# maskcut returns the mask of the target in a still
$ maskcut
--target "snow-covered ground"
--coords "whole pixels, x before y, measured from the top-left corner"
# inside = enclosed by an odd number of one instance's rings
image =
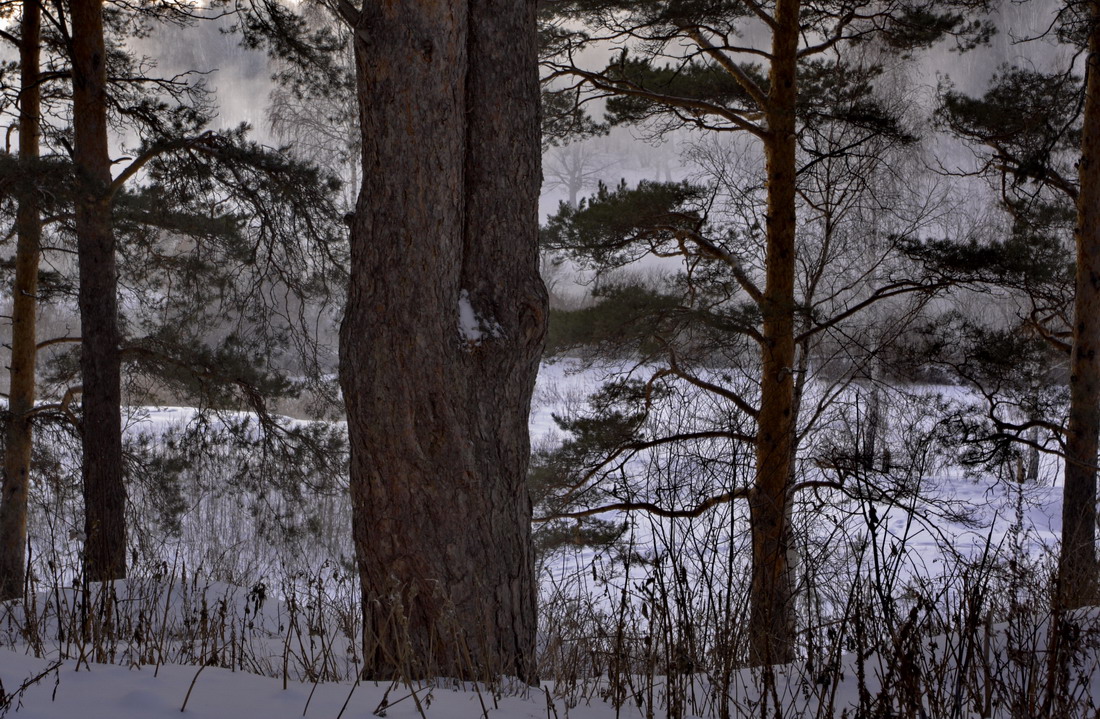
[[[415,701],[410,687],[368,683],[325,683],[316,685],[292,681],[285,686],[281,680],[222,668],[167,665],[158,668],[93,664],[77,666],[71,661],[60,664],[5,650],[0,652],[0,673],[6,693],[17,691],[25,677],[38,680],[11,699],[10,715],[30,719],[149,719],[185,716],[206,719],[230,719],[312,717],[357,717],[384,716],[396,719],[430,716],[442,719],[486,716],[543,719],[547,716],[546,697],[535,689],[522,695],[494,697],[490,691],[479,692],[459,686],[417,687]],[[571,716],[613,716],[613,711],[576,711]]]
[[[1035,672],[1046,663],[1041,650],[1022,663],[1011,658],[1021,634],[1006,623],[989,628],[977,642],[962,641],[957,633],[932,637],[905,666],[877,655],[844,654],[831,680],[821,678],[805,665],[777,667],[767,680],[760,670],[739,670],[731,676],[725,694],[704,677],[696,677],[684,694],[692,697],[691,705],[674,712],[647,702],[668,690],[660,677],[648,684],[645,677],[637,677],[638,694],[613,703],[601,694],[599,679],[584,696],[562,696],[552,682],[536,688],[508,682],[490,687],[442,679],[433,683],[303,682],[213,666],[115,664],[36,658],[22,651],[0,650],[0,715],[47,719],[141,719],[181,715],[213,719],[319,717],[368,717],[458,719],[544,719],[650,719],[654,716],[691,716],[714,715],[714,697],[730,701],[732,717],[877,717],[881,716],[980,717],[1041,717],[1054,715],[1044,703],[1043,678]],[[1100,655],[1095,644],[1079,657],[1066,688],[1073,710],[1063,716],[1086,718],[1100,716]],[[885,686],[900,706],[924,703],[928,713],[887,714],[879,692]],[[991,685],[986,695],[995,698],[985,706],[972,700],[984,692],[972,684],[983,680]],[[930,690],[920,672],[937,669]],[[1095,630],[1098,617],[1095,612],[1081,616]],[[997,703],[1004,697],[1014,697],[1015,707]],[[765,686],[775,686],[774,693],[763,693]],[[906,690],[920,692],[906,699]]]
[[[355,591],[345,565],[316,562],[311,574],[284,564],[284,577],[258,576],[244,587],[212,579],[176,564],[181,550],[163,545],[164,564],[115,587],[116,623],[97,629],[100,638],[81,644],[78,626],[82,596],[61,571],[43,579],[31,606],[0,608],[0,715],[132,719],[183,714],[202,717],[460,717],[612,719],[661,716],[719,716],[717,702],[730,702],[732,716],[775,716],[768,704],[777,700],[786,716],[874,716],[879,687],[904,698],[908,685],[898,677],[909,676],[935,717],[1033,716],[1042,706],[1045,653],[1055,633],[1035,603],[1007,623],[966,625],[963,603],[967,582],[988,568],[981,557],[993,551],[1042,565],[1050,560],[1060,529],[1061,499],[1056,462],[1046,459],[1039,483],[1008,483],[943,470],[928,479],[930,491],[971,514],[969,524],[942,513],[915,523],[906,507],[878,506],[877,525],[884,558],[900,539],[908,562],[894,588],[954,573],[955,588],[938,595],[949,608],[915,605],[900,639],[908,625],[926,633],[889,655],[840,644],[828,650],[834,661],[827,669],[799,663],[776,670],[774,695],[761,696],[765,678],[755,671],[737,670],[721,681],[713,675],[627,678],[628,694],[609,690],[606,676],[531,688],[513,684],[483,688],[443,681],[430,685],[355,683]],[[626,571],[594,549],[582,549],[543,568],[544,594],[591,590],[594,610],[621,609],[638,622],[648,608],[642,575]],[[561,441],[551,416],[579,406],[605,375],[565,361],[543,365],[530,422],[535,445]],[[190,408],[151,408],[137,413],[127,432],[154,444],[195,418]],[[1100,650],[1090,644],[1072,675],[1081,718],[1098,716]],[[964,687],[978,680],[997,685],[989,697],[1033,697],[1032,707],[963,705]],[[676,530],[679,547],[697,530],[703,539],[719,538],[685,568],[732,547],[732,529],[716,535],[713,524]],[[653,523],[635,528],[635,548],[657,547],[667,527]],[[1100,634],[1096,614],[1088,613],[1065,625],[1092,641]],[[238,543],[250,536],[228,516],[204,516],[196,533],[218,526],[241,533]],[[850,543],[866,519],[857,512],[833,523],[855,523],[836,536]],[[212,492],[208,486],[187,499],[198,507]],[[568,584],[580,572],[592,586]],[[736,507],[722,521],[739,523]],[[959,557],[975,562],[960,570]]]

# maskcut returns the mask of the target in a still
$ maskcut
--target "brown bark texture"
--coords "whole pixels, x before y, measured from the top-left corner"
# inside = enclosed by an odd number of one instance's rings
[[[1076,264],[1073,339],[1071,358],[1070,401],[1065,465],[1062,542],[1059,562],[1059,601],[1063,609],[1089,605],[1097,600],[1096,515],[1096,482],[1098,443],[1100,436],[1100,2],[1090,2],[1091,26],[1088,45],[1086,91],[1082,132],[1076,240]]]
[[[28,497],[33,441],[32,413],[36,395],[35,375],[37,334],[36,329],[38,280],[41,234],[41,221],[36,189],[31,182],[19,195],[16,221],[17,237],[13,289],[11,354],[9,369],[9,419],[3,463],[3,483],[0,504],[0,601],[23,596],[25,577]],[[39,159],[41,95],[38,82],[41,40],[41,8],[36,0],[24,0],[20,25],[19,159],[27,167]]]
[[[85,571],[88,581],[103,581],[125,577],[126,567],[125,487],[123,482],[121,441],[120,342],[117,311],[117,271],[109,192],[112,177],[108,143],[106,59],[101,0],[72,0],[70,7],[73,32],[72,47],[74,154],[78,185],[75,221],[79,269],[78,299],[81,323],[82,415],[83,460],[82,473],[85,508]]]
[[[526,474],[529,451],[527,417],[545,331],[546,293],[537,271],[537,200],[539,179],[538,92],[533,0],[403,1],[366,4],[355,31],[363,154],[363,182],[351,233],[352,263],[348,302],[341,332],[340,376],[349,422],[354,535],[364,607],[364,677],[375,678],[441,676],[480,678],[501,673],[534,679],[535,595]],[[477,320],[478,332],[460,332],[462,313]]]
[[[785,663],[793,659],[795,626],[794,595],[789,555],[793,543],[790,508],[797,410],[794,387],[795,345],[795,317],[796,155],[795,132],[797,92],[796,73],[799,32],[799,1],[779,0],[775,8],[765,144],[768,203],[766,227],[766,282],[762,304],[763,324],[761,394],[757,429],[755,478],[749,499],[753,558],[750,597],[749,658],[754,665]]]

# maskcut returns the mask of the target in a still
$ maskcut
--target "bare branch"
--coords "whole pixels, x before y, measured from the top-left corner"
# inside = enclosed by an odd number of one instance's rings
[[[207,131],[198,136],[181,138],[163,143],[158,143],[152,146],[131,162],[112,182],[107,192],[106,201],[110,202],[126,183],[130,179],[136,174],[149,162],[159,156],[180,149],[193,149],[210,142],[215,135],[213,131]]]
[[[668,518],[691,518],[700,516],[708,510],[718,505],[727,503],[740,499],[747,499],[750,493],[748,488],[740,488],[732,491],[706,498],[690,509],[680,510],[669,510],[649,502],[621,502],[588,509],[570,512],[554,513],[549,515],[532,518],[533,522],[542,523],[558,519],[581,518],[612,511],[643,511],[658,516]]]
[[[755,419],[760,412],[737,393],[697,377],[681,368],[673,356],[670,363],[672,372],[678,377],[693,385],[729,400],[744,413]]]
[[[767,93],[719,48],[712,43],[698,30],[685,28],[686,34],[702,48],[707,55],[713,59],[736,80],[739,85],[746,91],[763,111],[768,111],[770,103]]]
[[[759,304],[763,303],[763,293],[745,272],[739,259],[724,249],[716,245],[698,233],[693,232],[689,238],[709,255],[724,262],[729,268],[740,286],[753,300]]]
[[[61,337],[57,337],[39,342],[36,346],[36,350],[41,350],[54,345],[68,343],[75,343],[80,342],[82,338],[78,336],[75,337],[71,336],[65,336]]]
[[[802,342],[815,335],[862,311],[875,303],[887,298],[916,293],[930,293],[947,287],[954,283],[943,281],[927,283],[920,281],[905,280],[877,288],[868,297],[823,322],[819,323],[796,337],[795,342]]]
[[[56,404],[40,405],[36,406],[26,415],[28,418],[51,412],[60,412],[65,419],[74,427],[79,429],[81,425],[79,420],[71,409],[72,402],[78,394],[82,394],[83,390],[83,386],[72,386],[67,389],[60,402]]]
[[[763,6],[759,4],[756,0],[742,0],[742,3],[747,7],[762,21],[772,30],[776,30],[778,26],[776,20],[764,10]]]

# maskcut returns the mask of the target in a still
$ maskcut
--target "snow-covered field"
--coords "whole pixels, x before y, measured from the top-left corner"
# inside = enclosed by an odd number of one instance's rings
[[[11,715],[31,719],[148,719],[184,716],[208,719],[387,716],[396,719],[428,715],[442,719],[485,716],[546,718],[546,697],[537,690],[524,691],[523,695],[494,697],[490,691],[479,692],[459,686],[416,687],[344,683],[307,684],[294,681],[284,686],[281,680],[222,668],[167,665],[158,668],[92,664],[77,668],[74,662],[56,663],[5,650],[0,653],[0,676],[8,693],[19,689],[21,677],[38,678],[37,682],[11,698]],[[613,711],[576,711],[571,716],[613,716]]]
[[[646,694],[646,678],[638,677],[639,695],[610,702],[596,679],[584,695],[562,695],[551,681],[538,688],[507,682],[490,687],[447,680],[432,683],[310,682],[266,676],[217,666],[98,663],[90,661],[36,658],[18,650],[0,649],[0,676],[4,693],[0,699],[0,714],[34,718],[137,719],[185,715],[213,719],[248,717],[369,717],[457,719],[461,718],[536,719],[610,719],[690,716],[715,715],[714,697],[728,699],[733,717],[929,716],[934,717],[1042,717],[1055,715],[1044,708],[1042,678],[1034,672],[1046,661],[1041,651],[1022,663],[1011,661],[1021,635],[1010,624],[999,624],[984,633],[977,656],[965,650],[973,645],[952,634],[930,638],[919,657],[905,666],[876,655],[844,654],[833,682],[817,678],[810,666],[778,667],[767,681],[759,670],[739,670],[729,677],[727,693],[718,692],[707,677],[696,677],[686,692],[699,702],[674,711],[658,708]],[[1073,669],[1068,688],[1074,709],[1067,716],[1085,718],[1100,716],[1100,656],[1094,643]],[[931,667],[942,667],[932,689],[910,699],[931,709],[926,713],[885,713],[878,701],[881,688],[904,695],[906,686],[920,690],[922,677],[907,674]],[[984,679],[992,696],[1008,695],[1020,698],[1016,706],[972,704],[971,697],[984,691],[969,684]],[[1093,612],[1080,617],[1095,632],[1100,616]],[[648,688],[658,696],[669,689],[659,677]],[[764,686],[775,686],[774,693],[762,694]]]
[[[31,605],[0,608],[0,715],[129,719],[183,714],[201,717],[473,717],[579,719],[668,716],[724,717],[719,704],[730,706],[729,716],[906,716],[953,717],[1042,716],[1047,649],[1068,627],[1085,642],[1062,692],[1073,696],[1078,717],[1100,717],[1099,616],[1090,612],[1051,625],[1033,596],[1004,622],[993,623],[985,615],[967,619],[968,592],[1015,585],[990,581],[991,574],[1024,560],[1039,571],[1048,566],[1060,529],[1061,502],[1057,463],[1046,458],[1039,483],[1009,483],[947,471],[928,478],[930,491],[971,514],[969,523],[942,512],[917,522],[905,507],[880,506],[876,522],[883,561],[893,561],[890,547],[901,546],[906,559],[891,588],[929,594],[903,600],[888,654],[847,639],[824,651],[833,661],[827,668],[802,662],[779,668],[770,679],[753,670],[733,670],[722,677],[701,669],[676,676],[627,676],[612,687],[610,676],[562,677],[561,666],[549,663],[543,688],[504,683],[487,688],[441,680],[433,685],[355,683],[356,594],[345,558],[320,557],[336,544],[296,558],[228,565],[220,580],[180,561],[182,548],[213,527],[236,558],[268,556],[252,545],[262,535],[244,526],[251,503],[225,504],[208,485],[183,498],[196,516],[175,541],[159,547],[162,564],[113,587],[114,621],[82,633],[81,601],[97,601],[93,587],[86,598],[63,571],[43,578]],[[582,610],[599,619],[621,611],[642,639],[644,619],[657,627],[653,595],[642,584],[646,576],[589,547],[544,564],[543,594],[561,607],[577,607],[578,592],[591,592]],[[715,530],[723,521],[737,526],[739,509],[730,508],[720,521],[670,529],[659,523],[639,524],[632,531],[635,549],[658,556],[673,536],[684,563],[672,565],[699,574],[708,552],[735,554],[731,530]],[[566,412],[597,387],[603,375],[566,361],[543,366],[530,421],[535,444],[560,441],[551,415]],[[151,408],[136,414],[128,432],[154,445],[194,418],[189,408]],[[853,545],[829,548],[828,557],[867,557],[867,548],[853,549],[863,519],[854,511],[820,542]],[[591,654],[607,643],[583,636],[585,627],[566,639]],[[703,611],[708,597],[703,593],[685,597],[683,612]],[[347,509],[331,498],[326,522],[339,525]],[[858,588],[859,568],[844,567],[843,580]],[[54,553],[65,551],[64,526],[51,541]],[[978,606],[1005,605],[1005,597],[979,597]],[[231,452],[220,460],[239,469],[244,460]],[[576,666],[612,666],[591,656]],[[895,702],[889,715],[879,693]],[[666,625],[670,637],[684,629]],[[974,699],[985,691],[988,706]],[[941,606],[925,606],[933,595]],[[545,638],[558,631],[544,625]]]

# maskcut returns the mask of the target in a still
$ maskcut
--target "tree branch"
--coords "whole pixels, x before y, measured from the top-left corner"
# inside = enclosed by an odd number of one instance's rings
[[[741,112],[695,99],[657,93],[631,84],[614,82],[597,73],[589,72],[570,66],[565,66],[554,75],[571,75],[584,79],[595,88],[614,94],[642,98],[672,108],[678,108],[694,112],[721,117],[740,129],[762,138],[766,136],[765,130],[741,115],[757,115],[758,113]]]
[[[80,422],[70,407],[72,402],[78,394],[82,394],[83,390],[82,386],[72,386],[67,389],[60,402],[56,404],[46,405],[38,405],[25,415],[29,418],[49,412],[58,411],[76,428],[80,429]]]
[[[335,2],[328,6],[346,23],[354,30],[358,30],[358,25],[361,18],[361,11],[354,7],[349,0],[335,0]]]
[[[140,171],[147,163],[159,156],[175,150],[184,149],[191,149],[210,142],[215,136],[214,131],[208,131],[197,136],[178,139],[153,145],[131,162],[112,182],[107,191],[105,201],[111,202],[127,181]]]
[[[657,516],[668,518],[690,518],[697,517],[717,505],[731,502],[735,500],[748,498],[750,492],[749,488],[740,488],[732,491],[706,498],[690,509],[680,510],[669,510],[649,502],[621,502],[588,509],[569,512],[554,513],[532,519],[533,522],[542,523],[558,519],[581,518],[612,511],[644,511]]]
[[[762,111],[767,112],[770,107],[770,101],[766,92],[719,48],[709,41],[698,29],[690,28],[683,28],[689,37],[698,44],[700,48],[730,74],[758,105]]]
[[[953,283],[945,281],[926,283],[919,281],[902,281],[876,289],[871,295],[840,313],[816,325],[796,337],[795,342],[802,342],[852,316],[881,300],[902,295],[922,292],[927,293],[950,286]]]
[[[729,400],[740,410],[754,419],[758,417],[759,411],[737,393],[697,377],[681,368],[673,355],[670,359],[671,371],[678,377],[693,385]]]
[[[739,259],[726,250],[716,245],[698,233],[692,231],[690,239],[707,253],[724,262],[730,269],[741,288],[758,304],[763,303],[763,293],[745,272]]]
[[[777,29],[778,25],[775,19],[765,11],[761,5],[755,0],[741,0],[743,4],[747,7],[762,21],[773,31]]]
[[[714,430],[672,435],[655,439],[626,443],[619,448],[624,451],[639,451],[663,445],[707,439],[726,439],[740,442],[751,443],[755,441],[755,436],[742,433],[722,430]]]
[[[36,346],[36,351],[38,351],[57,344],[70,343],[76,343],[81,341],[82,337],[63,336],[65,337],[57,337],[39,342]]]

